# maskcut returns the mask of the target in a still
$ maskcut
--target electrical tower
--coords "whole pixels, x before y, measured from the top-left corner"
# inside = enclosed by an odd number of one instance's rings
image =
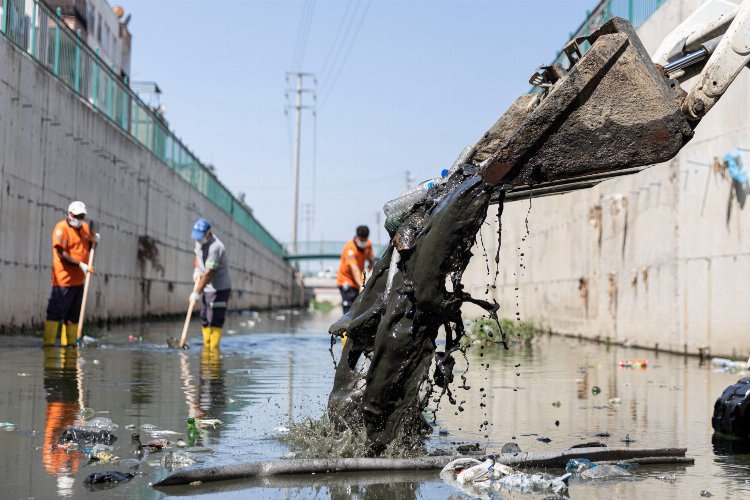
[[[287,93],[292,92],[296,93],[296,101],[294,105],[288,105],[287,109],[291,108],[296,110],[296,136],[294,148],[294,162],[293,185],[292,210],[291,253],[296,255],[297,251],[299,204],[299,178],[301,143],[301,127],[302,109],[308,109],[315,110],[315,106],[303,105],[303,93],[311,93],[314,101],[316,98],[314,89],[308,89],[304,88],[304,78],[312,78],[315,84],[316,82],[314,74],[301,72],[287,72],[287,82],[290,76],[297,77],[297,84],[295,89],[287,89]]]

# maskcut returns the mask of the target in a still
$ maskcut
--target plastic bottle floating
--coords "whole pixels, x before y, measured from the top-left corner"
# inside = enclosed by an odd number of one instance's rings
[[[640,360],[623,360],[619,361],[619,367],[623,368],[646,369],[648,364],[648,360],[642,359]]]

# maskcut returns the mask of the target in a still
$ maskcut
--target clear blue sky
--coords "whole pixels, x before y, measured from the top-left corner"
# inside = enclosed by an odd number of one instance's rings
[[[290,240],[291,222],[293,112],[286,116],[283,109],[293,101],[285,99],[286,71],[299,69],[294,63],[302,59],[301,70],[317,74],[318,101],[316,170],[313,176],[313,117],[308,110],[303,116],[300,204],[315,203],[315,218],[310,231],[312,239],[344,240],[351,237],[357,224],[368,224],[375,240],[375,213],[403,190],[408,169],[417,181],[436,176],[451,164],[463,147],[474,143],[517,97],[529,89],[528,78],[538,65],[550,61],[597,0],[436,1],[344,0],[246,1],[216,0],[121,0],[126,14],[132,14],[130,28],[133,35],[132,80],[156,80],[163,90],[162,100],[172,129],[203,161],[215,164],[219,177],[236,193],[243,190],[258,219],[281,241]],[[302,15],[312,11],[306,45],[298,42]],[[299,239],[306,239],[307,229],[301,214]]]

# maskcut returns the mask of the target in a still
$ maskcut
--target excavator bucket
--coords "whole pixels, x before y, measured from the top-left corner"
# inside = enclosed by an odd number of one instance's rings
[[[654,65],[630,23],[615,17],[591,35],[573,40],[563,48],[570,62],[569,69],[558,65],[539,67],[530,82],[540,88],[540,92],[521,96],[477,143],[472,161],[481,166],[484,179],[510,193],[532,189],[535,194],[561,192],[590,186],[606,178],[627,173],[673,158],[692,136],[693,128],[679,108],[685,96],[677,81],[667,78],[660,66]],[[590,43],[590,49],[583,56],[580,49],[584,42]]]

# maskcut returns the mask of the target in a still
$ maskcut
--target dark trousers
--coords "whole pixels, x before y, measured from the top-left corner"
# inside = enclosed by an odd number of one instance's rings
[[[66,287],[53,286],[49,295],[46,316],[47,321],[63,321],[71,323],[78,323],[83,295],[83,285],[78,286]]]
[[[341,294],[342,299],[342,303],[343,313],[346,314],[350,309],[352,304],[358,295],[360,290],[350,286],[345,287],[340,285],[339,289]]]
[[[222,328],[225,321],[225,316],[231,291],[231,289],[208,292],[204,291],[201,303],[200,314],[201,325],[205,327],[211,326],[212,327]]]

